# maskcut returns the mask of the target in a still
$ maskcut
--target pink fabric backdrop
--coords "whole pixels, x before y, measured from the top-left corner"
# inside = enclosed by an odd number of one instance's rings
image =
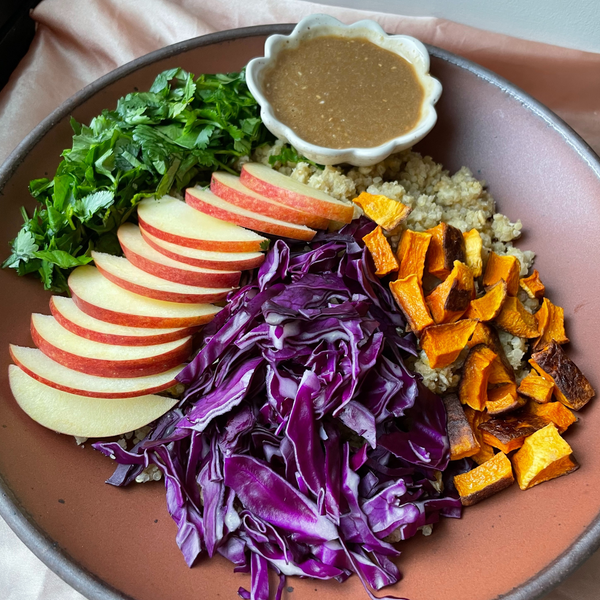
[[[215,31],[261,24],[294,22],[309,14],[318,12],[330,14],[345,22],[373,18],[389,32],[408,34],[466,57],[500,74],[518,85],[555,111],[586,139],[595,150],[600,152],[600,55],[516,39],[429,17],[409,17],[336,8],[297,0],[108,0],[45,0],[32,12],[38,29],[29,51],[0,95],[0,163],[4,161],[26,134],[65,100],[86,85],[120,65],[163,46]],[[61,581],[36,559],[0,519],[0,598],[7,600],[81,600],[82,596]],[[600,581],[600,554],[596,554],[574,575],[548,596],[546,600],[597,600]]]

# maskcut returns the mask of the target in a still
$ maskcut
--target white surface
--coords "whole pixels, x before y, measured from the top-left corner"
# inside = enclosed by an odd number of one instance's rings
[[[593,52],[600,52],[600,2],[595,0],[368,0],[308,0],[318,2],[322,4],[411,16],[433,16],[447,19],[474,27],[535,41]]]

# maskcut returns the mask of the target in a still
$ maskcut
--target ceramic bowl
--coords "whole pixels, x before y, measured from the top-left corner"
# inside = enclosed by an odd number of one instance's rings
[[[7,376],[9,343],[32,346],[28,325],[32,312],[48,312],[49,296],[37,280],[17,277],[11,268],[0,270],[0,515],[44,562],[90,600],[235,600],[239,586],[250,587],[249,575],[233,572],[231,563],[217,555],[188,568],[175,542],[176,527],[167,511],[164,486],[161,482],[120,489],[102,483],[114,472],[114,462],[94,451],[89,444],[79,448],[69,436],[58,435],[36,424],[21,411],[10,393]],[[600,160],[578,135],[547,108],[503,78],[459,56],[430,46],[431,72],[445,87],[437,107],[439,122],[416,148],[453,172],[466,164],[478,179],[485,179],[501,213],[523,222],[524,235],[519,246],[537,252],[536,264],[552,301],[564,308],[570,342],[567,353],[600,390],[600,290],[598,233],[600,226]],[[582,467],[578,471],[523,492],[516,485],[465,511],[462,519],[442,519],[428,537],[419,535],[400,545],[402,554],[397,564],[405,577],[396,585],[377,594],[423,600],[533,600],[541,597],[582,563],[600,543],[600,399],[595,398],[578,414],[580,421],[565,435]],[[135,89],[148,89],[159,72],[179,66],[197,74],[236,71],[262,53],[267,36],[290,33],[291,25],[271,25],[216,33],[170,46],[126,64],[74,95],[30,133],[0,169],[0,243],[7,254],[9,241],[22,225],[21,205],[31,212],[37,203],[26,191],[30,179],[55,173],[62,150],[72,144],[71,116],[85,123]],[[364,589],[355,576],[342,583],[289,578],[282,600],[366,600]]]
[[[254,59],[248,64],[246,75],[249,88],[261,106],[261,117],[266,126],[276,137],[290,143],[302,154],[311,160],[320,164],[329,165],[345,163],[357,166],[366,166],[376,164],[391,154],[412,146],[423,138],[431,131],[437,120],[435,105],[441,95],[442,87],[439,81],[429,75],[430,59],[426,47],[415,38],[404,35],[388,35],[375,21],[363,20],[347,26],[329,15],[310,15],[298,23],[290,35],[274,35],[269,37],[265,44],[264,57]],[[279,53],[283,50],[296,48],[304,40],[331,35],[340,37],[367,39],[371,42],[402,57],[412,64],[424,91],[424,96],[420,118],[415,126],[409,131],[378,146],[367,148],[352,148],[336,149],[323,147],[310,143],[298,136],[294,130],[280,121],[276,116],[273,107],[264,95],[265,76],[276,62]]]

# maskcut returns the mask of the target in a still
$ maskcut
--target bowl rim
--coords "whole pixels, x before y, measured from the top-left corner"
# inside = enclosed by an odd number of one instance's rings
[[[252,59],[247,66],[247,85],[260,106],[260,115],[266,127],[277,137],[291,144],[309,159],[321,164],[333,164],[348,163],[354,166],[367,166],[378,163],[393,153],[409,147],[419,142],[433,129],[437,120],[436,104],[442,93],[442,86],[439,80],[433,77],[430,72],[430,57],[426,46],[418,39],[406,34],[388,34],[375,20],[363,19],[347,25],[332,16],[318,13],[306,16],[297,24],[289,35],[271,35],[265,42],[263,56]],[[412,129],[376,146],[333,148],[310,142],[303,138],[290,126],[281,121],[276,115],[273,105],[267,98],[264,92],[263,73],[275,64],[278,56],[287,42],[300,43],[307,37],[312,37],[311,28],[316,37],[324,37],[339,32],[348,33],[352,37],[354,32],[367,31],[367,37],[371,34],[378,38],[383,38],[383,43],[396,40],[404,51],[389,50],[406,60],[411,49],[419,58],[416,63],[411,63],[424,92],[419,119]],[[370,40],[377,46],[385,49],[379,41]]]
[[[55,125],[97,92],[135,71],[154,63],[203,46],[245,38],[290,33],[296,24],[270,24],[227,30],[193,38],[164,47],[126,63],[89,84],[64,102],[32,130],[11,153],[0,167],[0,195],[6,184],[31,150]],[[27,512],[0,474],[0,515],[19,538],[42,562],[72,587],[90,600],[134,600],[113,587],[79,564],[50,537],[43,530]],[[437,47],[425,44],[430,55],[467,70],[510,96],[540,118],[563,138],[600,179],[600,158],[592,149],[571,127],[544,105],[504,78],[469,60]],[[493,600],[537,600],[553,589],[571,574],[600,547],[600,511],[584,532],[560,556],[525,582]]]

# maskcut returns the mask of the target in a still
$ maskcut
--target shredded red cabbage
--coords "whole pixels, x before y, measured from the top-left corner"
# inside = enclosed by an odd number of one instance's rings
[[[449,461],[445,410],[440,398],[428,391],[405,366],[402,357],[415,352],[414,336],[405,334],[405,322],[388,290],[379,282],[361,239],[374,225],[363,218],[334,233],[319,233],[308,247],[277,240],[251,282],[229,296],[227,305],[203,331],[199,353],[177,378],[187,386],[181,405],[160,419],[146,438],[127,451],[115,442],[93,444],[96,449],[115,458],[118,466],[108,483],[119,486],[130,484],[145,467],[156,464],[165,477],[168,510],[178,527],[177,543],[190,567],[204,550],[211,557],[216,551],[235,564],[235,571],[251,573],[251,591],[240,589],[241,598],[269,600],[268,566],[282,577],[275,596],[280,599],[286,575],[343,581],[356,572],[370,594],[400,579],[394,560],[401,552],[385,538],[406,539],[443,517],[460,517],[461,507],[450,477],[440,478]]]

